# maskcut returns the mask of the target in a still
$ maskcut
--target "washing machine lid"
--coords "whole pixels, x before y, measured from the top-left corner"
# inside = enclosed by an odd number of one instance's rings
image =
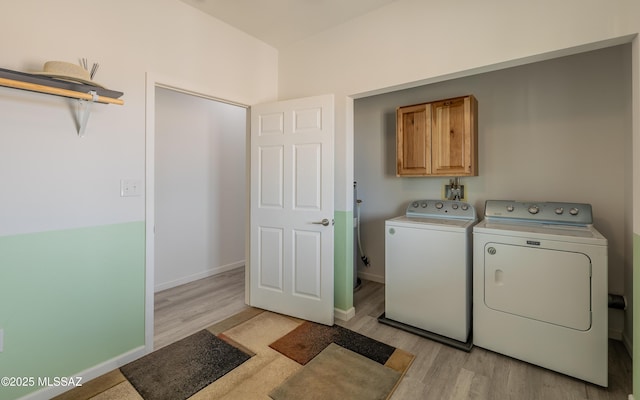
[[[399,216],[386,221],[387,225],[401,226],[422,229],[450,229],[461,230],[470,229],[476,222],[476,220],[455,219],[437,218],[431,218],[427,217],[423,218],[419,218],[403,216]]]

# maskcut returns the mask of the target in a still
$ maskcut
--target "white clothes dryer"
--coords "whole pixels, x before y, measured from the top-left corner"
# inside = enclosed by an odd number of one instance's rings
[[[405,215],[387,220],[385,226],[385,313],[379,318],[380,322],[468,351],[472,345],[470,338],[471,319],[472,249],[471,241],[472,227],[477,221],[476,209],[466,202],[443,200],[417,200],[409,203]]]
[[[475,345],[590,382],[606,387],[608,383],[608,331],[607,240],[592,225],[592,210],[589,204],[540,202],[536,203],[496,200],[488,200],[485,207],[485,219],[474,227],[473,329]]]

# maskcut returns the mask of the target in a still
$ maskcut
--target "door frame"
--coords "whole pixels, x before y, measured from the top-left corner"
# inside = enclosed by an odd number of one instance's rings
[[[144,340],[145,352],[149,353],[154,350],[153,346],[154,340],[154,309],[155,287],[155,237],[154,233],[155,219],[155,112],[156,108],[155,101],[157,87],[174,91],[181,93],[245,108],[247,112],[247,121],[250,117],[249,106],[242,103],[222,98],[196,90],[198,85],[187,83],[177,79],[147,72],[146,77],[145,104],[145,313],[145,319],[144,326],[145,336]],[[247,127],[247,138],[250,128],[250,123]]]

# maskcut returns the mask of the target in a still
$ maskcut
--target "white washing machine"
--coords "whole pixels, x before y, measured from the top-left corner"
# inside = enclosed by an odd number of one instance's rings
[[[607,241],[592,225],[592,210],[589,204],[543,202],[533,203],[497,200],[486,201],[485,218],[473,228],[474,244],[473,328],[475,345],[602,386],[607,387],[608,338]]]
[[[471,323],[472,247],[471,243],[472,227],[477,221],[476,209],[468,203],[457,201],[433,200],[417,200],[410,203],[405,215],[385,221],[385,313],[379,318],[380,322],[468,351],[471,347],[470,333]]]

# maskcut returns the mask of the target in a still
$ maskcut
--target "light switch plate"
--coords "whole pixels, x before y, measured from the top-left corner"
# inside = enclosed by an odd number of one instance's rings
[[[139,179],[122,179],[120,182],[120,196],[123,197],[141,196],[143,190],[142,185],[142,181]]]

